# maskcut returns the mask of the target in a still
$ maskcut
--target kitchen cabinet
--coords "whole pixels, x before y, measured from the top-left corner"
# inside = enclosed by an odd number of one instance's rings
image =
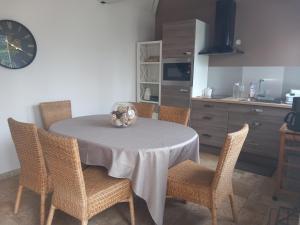
[[[182,21],[164,24],[163,27],[163,58],[173,58],[190,57],[194,55],[195,38],[196,28],[196,20],[188,20],[186,21]]]
[[[188,108],[190,108],[191,96],[191,87],[181,86],[177,86],[169,85],[171,86],[166,85],[162,85],[162,98],[161,103],[162,105],[173,106]]]
[[[207,48],[208,37],[208,25],[200,20],[193,19],[191,20],[179,21],[166,23],[163,26],[162,56],[163,60],[163,70],[162,83],[165,85],[161,87],[162,97],[161,104],[165,105],[186,107],[190,107],[191,99],[189,98],[202,95],[202,91],[207,87],[208,65],[209,57],[206,55],[197,54]],[[188,63],[189,68],[188,73],[191,79],[182,79],[181,75],[185,73],[180,69],[183,63]],[[167,87],[167,85],[174,86],[175,87]],[[177,72],[179,69],[179,76]],[[183,86],[190,86],[187,88]],[[184,89],[190,89],[187,91]]]
[[[289,109],[276,107],[238,104],[224,103],[201,100],[192,100],[191,123],[191,127],[195,129],[198,132],[200,140],[200,150],[205,150],[205,147],[215,147],[220,150],[224,142],[227,133],[233,132],[238,130],[242,127],[244,123],[248,123],[250,127],[249,133],[242,150],[242,154],[245,159],[250,158],[255,160],[259,159],[261,164],[265,164],[267,166],[275,166],[278,158],[279,140],[279,136],[278,131],[282,124],[285,116],[289,111]]]
[[[271,158],[277,161],[278,155],[279,137],[278,130],[282,124],[284,116],[288,113],[288,109],[283,109],[270,107],[254,106],[234,105],[230,105],[229,107],[228,128],[228,132],[233,132],[239,129],[244,123],[248,123],[250,127],[250,130],[246,141],[244,145],[243,151],[265,157]]]
[[[191,122],[191,126],[198,132],[201,142],[199,143],[217,147],[222,147],[227,133],[228,109],[228,105],[224,104],[217,104],[208,102],[200,101],[192,101]]]

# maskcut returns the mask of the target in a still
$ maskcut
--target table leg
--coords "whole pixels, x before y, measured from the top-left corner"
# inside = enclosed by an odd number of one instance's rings
[[[282,131],[280,134],[280,143],[279,156],[277,170],[277,175],[276,186],[275,191],[273,196],[273,200],[277,200],[277,193],[281,190],[282,184],[282,176],[284,164],[285,158],[285,152],[284,154],[285,148],[285,135]]]

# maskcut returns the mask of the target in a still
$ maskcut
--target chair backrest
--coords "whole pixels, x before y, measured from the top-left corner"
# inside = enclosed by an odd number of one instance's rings
[[[17,153],[20,162],[21,170],[20,179],[20,183],[36,192],[41,193],[42,191],[46,192],[48,182],[47,184],[48,177],[43,154],[39,140],[37,131],[37,127],[33,124],[19,122],[9,117],[8,122],[11,134]]]
[[[233,133],[229,133],[227,136],[220,155],[216,171],[212,185],[214,191],[215,190],[217,195],[226,195],[232,193],[232,178],[235,166],[240,153],[249,131],[249,127],[248,124],[245,124],[242,129],[238,131]]]
[[[46,163],[52,178],[54,190],[52,200],[59,208],[73,216],[80,217],[84,217],[87,209],[87,199],[85,185],[81,165],[78,146],[77,139],[65,137],[50,133],[42,129],[38,129],[38,133],[40,141],[46,161]]]
[[[47,102],[40,103],[40,110],[43,123],[45,129],[48,130],[51,125],[55,122],[66,119],[72,118],[71,103],[70,99],[65,101]]]
[[[150,118],[152,118],[152,115],[154,111],[155,106],[154,104],[144,103],[132,103],[135,107],[137,111],[139,117]]]
[[[190,110],[189,108],[185,108],[169,106],[165,106],[161,105],[160,108],[159,119],[162,120],[179,123],[180,124],[187,126],[190,116]]]

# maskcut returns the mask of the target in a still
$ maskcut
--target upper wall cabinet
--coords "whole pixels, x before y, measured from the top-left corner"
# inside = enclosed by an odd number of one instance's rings
[[[167,23],[163,25],[163,58],[172,58],[189,57],[194,55],[195,41],[196,35],[196,20],[189,20],[185,21],[181,21],[172,23]]]
[[[208,34],[207,30],[208,28],[206,24],[199,20],[194,19],[192,20],[179,21],[171,23],[167,23],[163,25],[163,58],[173,58],[192,57],[198,55],[198,52],[202,50],[207,48],[208,37],[207,39]]]

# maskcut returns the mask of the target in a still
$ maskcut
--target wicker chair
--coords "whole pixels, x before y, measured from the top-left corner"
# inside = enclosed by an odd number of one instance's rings
[[[217,225],[217,207],[224,199],[229,197],[231,205],[234,222],[237,222],[237,217],[234,206],[234,198],[232,184],[232,175],[239,155],[249,130],[249,127],[246,123],[241,130],[237,132],[228,134],[223,147],[216,170],[216,171],[203,167],[196,163],[189,160],[179,164],[169,170],[168,180],[167,195],[168,196],[186,200],[208,207],[210,209],[212,216],[212,225]]]
[[[139,118],[140,117],[148,118],[152,118],[152,115],[154,111],[155,106],[154,104],[144,103],[132,103],[135,107],[137,110]]]
[[[41,147],[38,137],[36,125],[32,124],[18,122],[9,117],[8,122],[11,133],[15,146],[20,163],[21,168],[19,180],[19,186],[16,199],[14,213],[17,214],[19,209],[20,203],[21,198],[24,187],[29,189],[41,195],[40,214],[40,221],[41,225],[44,225],[45,211],[45,205],[46,195],[50,192],[52,192],[52,183],[50,178],[47,174],[45,163]]]
[[[165,106],[161,105],[160,108],[159,119],[162,120],[179,123],[180,124],[187,126],[190,116],[190,109],[188,108],[184,108],[169,106]]]
[[[64,137],[52,134],[40,129],[38,132],[48,168],[53,179],[54,189],[51,207],[47,222],[47,225],[51,225],[55,210],[59,209],[72,216],[80,220],[82,225],[87,225],[89,219],[104,210],[120,202],[129,202],[131,219],[131,224],[135,225],[133,199],[129,179],[120,179],[109,177],[106,170],[99,167],[90,167],[82,172],[77,141],[76,139]]]
[[[44,127],[47,131],[51,125],[55,122],[66,119],[72,118],[71,103],[71,101],[68,100],[64,101],[48,102],[40,103],[40,110],[42,119],[44,126]]]

